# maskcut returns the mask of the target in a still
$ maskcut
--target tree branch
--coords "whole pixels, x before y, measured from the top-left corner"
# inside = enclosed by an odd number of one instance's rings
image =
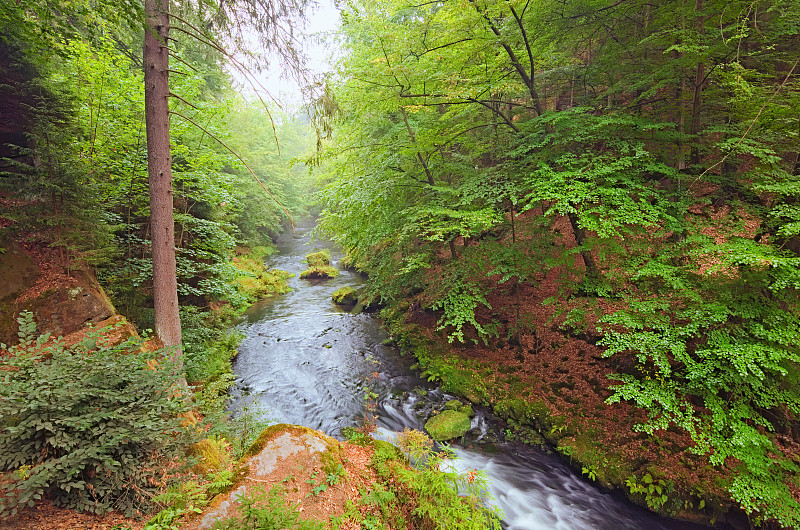
[[[758,120],[760,116],[765,109],[774,99],[786,84],[791,77],[795,69],[800,61],[800,57],[797,59],[784,80],[765,104],[761,107],[746,131],[733,148],[719,161],[702,172],[690,185],[687,189],[689,189],[700,180],[703,176],[716,167],[722,164],[738,147],[742,143]]]
[[[243,158],[235,151],[224,142],[216,136],[190,118],[176,111],[170,110],[169,112],[186,120],[207,134],[223,146],[239,160],[246,167],[253,177],[261,186],[268,195],[280,206],[287,216],[292,226],[293,231],[296,229],[291,215],[287,209],[269,190]]]

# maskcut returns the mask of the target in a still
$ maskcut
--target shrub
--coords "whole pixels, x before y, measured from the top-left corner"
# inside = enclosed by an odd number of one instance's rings
[[[100,331],[86,333],[86,338],[73,346],[67,346],[60,340],[46,345],[46,335],[34,340],[35,324],[29,312],[20,317],[20,342],[1,360],[0,410],[0,470],[14,472],[15,481],[0,486],[0,515],[15,514],[19,506],[30,505],[47,493],[57,505],[99,513],[113,507],[130,514],[147,507],[153,491],[165,478],[189,435],[177,415],[187,409],[185,400],[175,396],[177,380],[158,352],[143,352],[133,339],[115,346],[103,345]]]

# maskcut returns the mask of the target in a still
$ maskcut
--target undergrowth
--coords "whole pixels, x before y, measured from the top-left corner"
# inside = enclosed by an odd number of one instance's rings
[[[9,349],[9,355],[2,356],[3,375],[0,394],[0,469],[15,472],[13,481],[0,486],[4,495],[0,502],[0,515],[14,514],[22,506],[32,506],[46,494],[59,506],[100,513],[115,507],[129,515],[149,510],[155,490],[175,474],[183,448],[191,439],[191,432],[182,426],[179,415],[189,409],[185,394],[177,391],[181,384],[161,352],[144,352],[138,339],[130,339],[116,346],[104,343],[102,330],[88,332],[84,340],[69,347],[61,339],[50,342],[47,335],[35,337],[36,325],[30,312],[19,317],[19,344]]]

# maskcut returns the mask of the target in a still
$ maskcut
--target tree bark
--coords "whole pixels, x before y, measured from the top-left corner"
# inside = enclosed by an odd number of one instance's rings
[[[147,23],[144,41],[145,120],[147,141],[153,274],[153,291],[155,320],[154,325],[156,334],[165,347],[172,348],[171,356],[175,363],[175,371],[182,372],[181,329],[178,306],[174,231],[168,96],[169,92],[168,78],[169,54],[166,46],[169,29],[168,2],[164,0],[145,0]]]
[[[690,133],[692,136],[691,159],[691,163],[696,166],[700,164],[700,141],[699,136],[700,132],[701,102],[701,97],[703,86],[705,79],[705,65],[702,61],[698,60],[696,67],[693,96],[692,101],[691,126]],[[695,23],[697,32],[700,39],[704,38],[705,32],[705,20],[703,14],[704,4],[703,0],[695,0]]]
[[[579,221],[576,213],[571,212],[567,214],[576,242],[577,246],[582,246],[585,239],[585,230],[579,226]],[[594,277],[598,277],[598,268],[590,251],[584,248],[580,253],[585,265],[587,276]]]

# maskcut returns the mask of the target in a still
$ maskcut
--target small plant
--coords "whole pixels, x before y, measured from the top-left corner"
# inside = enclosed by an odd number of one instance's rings
[[[312,490],[305,496],[308,497],[312,495],[316,496],[323,492],[327,490],[329,486],[324,482],[318,483],[317,471],[314,471],[309,479],[304,481],[312,486]]]
[[[0,466],[3,471],[17,471],[14,481],[1,486],[0,514],[14,514],[21,505],[33,505],[47,490],[56,505],[100,513],[113,507],[130,514],[149,507],[154,490],[174,474],[177,460],[191,437],[178,415],[187,409],[187,404],[174,389],[180,385],[160,353],[144,352],[137,341],[131,340],[115,346],[103,345],[101,331],[89,331],[84,340],[69,347],[59,340],[46,345],[47,336],[34,337],[36,326],[31,313],[23,313],[20,318],[20,343],[0,360],[3,370],[0,386]]]
[[[583,466],[582,469],[582,474],[586,474],[591,481],[596,481],[597,477],[597,473],[596,472],[591,466],[587,467],[588,466]]]
[[[663,479],[654,479],[650,473],[646,473],[642,478],[640,483],[635,476],[629,477],[626,481],[626,486],[628,487],[631,494],[639,494],[643,495],[649,508],[654,511],[658,511],[668,500],[668,495],[666,494],[667,484]]]
[[[324,530],[325,526],[317,521],[301,519],[297,504],[288,507],[282,495],[282,488],[276,486],[266,492],[263,488],[256,489],[252,494],[237,498],[242,505],[241,514],[223,521],[217,521],[211,530],[249,530],[253,529],[264,530]]]
[[[430,454],[433,447],[433,440],[426,434],[420,431],[409,429],[405,429],[401,434],[400,432],[392,442],[401,449],[412,462],[424,463],[424,457]]]
[[[258,437],[264,429],[275,422],[267,416],[268,412],[259,402],[255,401],[255,396],[249,388],[245,388],[242,393],[243,405],[237,410],[235,415],[230,421],[228,430],[231,437],[234,441],[234,454],[235,458],[240,458]]]
[[[326,477],[327,483],[331,486],[338,484],[345,473],[343,466],[339,464],[336,470],[328,473]]]
[[[364,389],[364,394],[365,412],[358,430],[365,435],[369,435],[377,429],[377,416],[374,414],[377,409],[379,395],[374,388],[380,376],[380,372],[374,370],[363,378]],[[367,355],[367,359],[373,366],[377,366],[380,362]]]

